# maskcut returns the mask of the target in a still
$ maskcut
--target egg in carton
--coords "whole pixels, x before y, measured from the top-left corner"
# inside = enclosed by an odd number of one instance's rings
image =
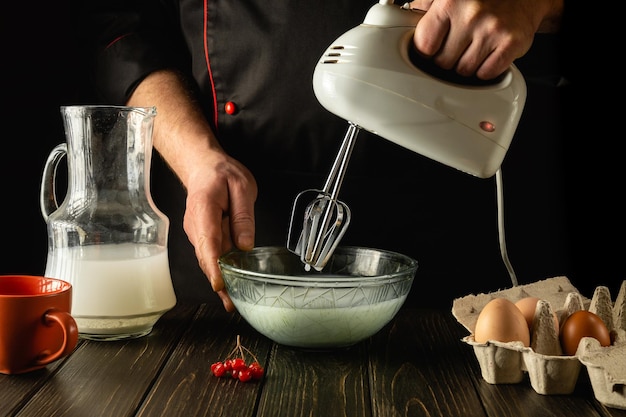
[[[455,317],[471,334],[461,339],[472,346],[480,366],[483,379],[492,384],[520,383],[527,372],[532,388],[538,393],[547,395],[560,394],[570,394],[574,389],[583,363],[587,366],[596,398],[607,405],[619,408],[626,408],[624,393],[626,357],[625,351],[626,347],[626,280],[622,285],[614,306],[607,287],[598,287],[591,300],[581,295],[566,277],[561,276],[486,294],[470,295],[454,300],[452,312]],[[478,343],[474,338],[474,332],[479,314],[487,303],[496,298],[505,298],[514,303],[529,296],[538,298],[532,323],[529,347],[520,342],[501,342],[490,340],[485,343]],[[583,338],[575,355],[564,355],[560,344],[558,326],[577,310],[588,310],[597,314],[610,330],[613,343],[610,347],[602,347],[592,338]],[[620,366],[615,366],[614,361],[620,362]],[[560,307],[555,311],[554,306]]]

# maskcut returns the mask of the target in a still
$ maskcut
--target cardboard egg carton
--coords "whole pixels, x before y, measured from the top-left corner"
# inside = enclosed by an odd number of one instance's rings
[[[626,281],[623,282],[614,303],[607,287],[597,287],[591,299],[584,297],[570,282],[567,277],[561,276],[486,294],[470,295],[453,300],[452,315],[471,333],[463,341],[473,347],[484,381],[493,384],[504,384],[521,383],[527,372],[532,387],[537,393],[547,395],[569,394],[574,391],[582,365],[586,366],[596,399],[609,407],[626,409]],[[473,334],[478,316],[487,302],[500,297],[515,302],[526,297],[539,297],[531,332],[531,342],[528,348],[520,342],[507,342],[489,341],[485,343],[476,343]],[[603,320],[610,332],[613,344],[603,348],[596,339],[586,337],[582,339],[574,356],[563,355],[554,324],[554,313],[561,324],[571,313],[583,309],[593,312]]]

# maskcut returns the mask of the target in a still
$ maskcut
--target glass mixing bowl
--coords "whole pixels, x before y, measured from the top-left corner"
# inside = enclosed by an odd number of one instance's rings
[[[313,269],[306,271],[299,257],[284,247],[258,247],[250,251],[234,251],[224,255],[218,260],[229,295],[241,316],[254,328],[262,334],[280,344],[304,348],[325,349],[351,346],[375,334],[394,317],[406,299],[412,285],[417,268],[417,261],[405,255],[385,250],[346,246],[337,248],[323,270],[319,272]]]

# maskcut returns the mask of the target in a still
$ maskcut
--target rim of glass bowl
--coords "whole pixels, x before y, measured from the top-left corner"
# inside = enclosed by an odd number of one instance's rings
[[[312,275],[300,276],[291,276],[246,270],[228,263],[227,259],[236,255],[252,256],[257,252],[265,252],[269,254],[290,255],[297,256],[284,247],[276,246],[261,246],[248,251],[234,250],[225,254],[217,260],[223,273],[236,275],[240,278],[244,278],[276,285],[319,287],[327,286],[332,287],[377,286],[408,280],[413,280],[418,267],[418,261],[408,256],[394,251],[354,246],[338,246],[332,257],[354,251],[366,253],[371,252],[387,257],[392,257],[405,266],[403,269],[390,273],[372,276],[362,275],[340,275],[336,273],[328,273],[323,270],[319,272],[312,270],[307,272],[302,265],[302,273]]]

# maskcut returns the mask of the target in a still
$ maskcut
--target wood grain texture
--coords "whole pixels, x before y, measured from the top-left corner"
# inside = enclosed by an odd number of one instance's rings
[[[184,330],[190,323],[197,306],[190,307],[180,306],[164,315],[151,334],[143,338],[125,341],[105,342],[83,341],[74,353],[56,371],[25,405],[18,415],[35,417],[52,416],[76,417],[97,416],[123,417],[135,415],[135,411],[140,405],[147,391],[159,373],[161,367],[179,341]]]
[[[260,399],[259,416],[276,417],[288,416],[327,417],[346,417],[371,415],[370,407],[366,346],[361,344],[348,348],[329,351],[313,351],[276,345],[272,351],[270,364],[268,368],[267,381]]]
[[[376,416],[414,416],[477,417],[486,415],[473,387],[475,378],[468,367],[461,351],[462,346],[455,335],[449,331],[449,324],[440,314],[412,311],[405,309],[397,317],[385,330],[372,338],[370,364],[372,371],[372,393]]]
[[[56,369],[62,365],[68,358],[55,362],[42,369],[29,373],[14,375],[0,375],[0,417],[11,416],[33,397],[54,374]],[[76,350],[80,349],[80,340]]]
[[[237,335],[241,335],[241,343],[253,352],[262,365],[266,364],[271,345],[270,341],[252,330],[250,326],[237,314],[228,314],[219,307],[209,308],[205,305],[198,311],[190,328],[184,334],[179,344],[166,364],[138,413],[138,416],[224,416],[233,417],[253,415],[251,410],[255,409],[262,382],[254,381],[243,383],[230,377],[216,378],[212,373],[210,367],[212,363],[226,359],[236,345]]]
[[[131,341],[113,342],[81,341],[72,355],[39,371],[21,375],[0,375],[0,417],[89,417],[93,416],[188,417],[485,417],[626,417],[626,411],[605,407],[595,399],[586,373],[582,372],[574,394],[551,396],[536,394],[527,379],[518,384],[491,385],[483,380],[472,348],[460,340],[468,333],[448,311],[402,308],[394,320],[372,338],[348,348],[314,351],[275,344],[257,332],[237,313],[226,313],[219,304],[195,305],[178,305],[161,319],[149,336]],[[254,353],[267,372],[262,380],[243,383],[230,377],[216,378],[209,369],[212,363],[226,358],[236,344],[237,337]]]

